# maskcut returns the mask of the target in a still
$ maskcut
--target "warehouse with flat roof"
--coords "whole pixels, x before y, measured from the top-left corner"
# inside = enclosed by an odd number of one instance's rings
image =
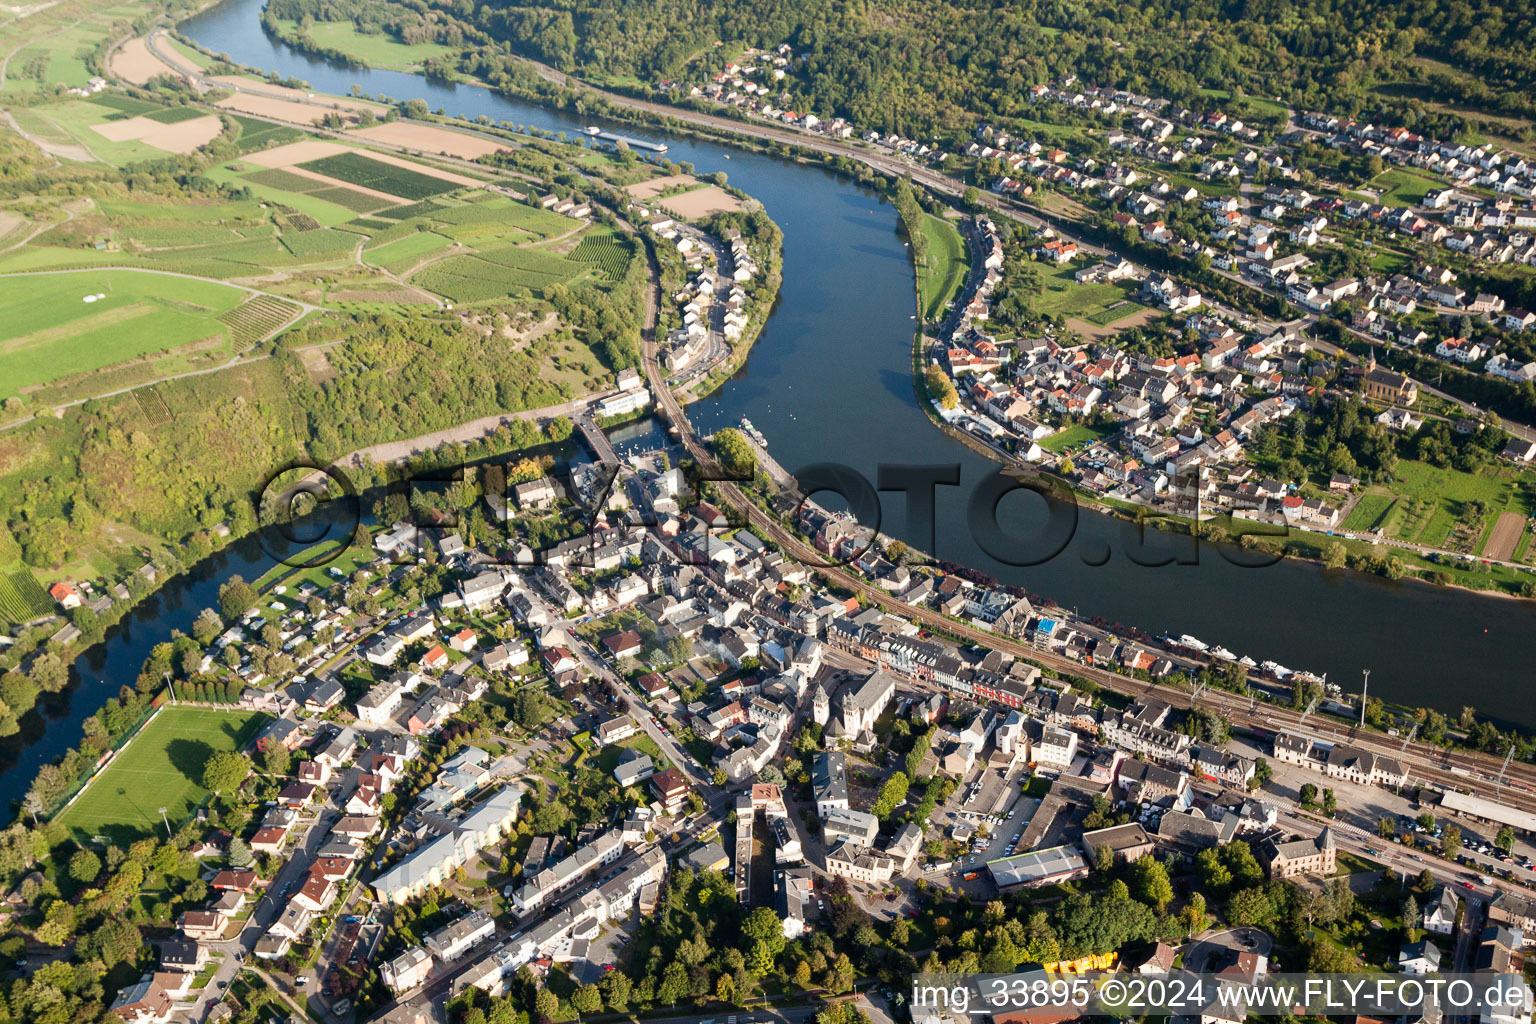
[[[1087,876],[1089,872],[1088,862],[1076,846],[1063,845],[992,860],[986,866],[995,884],[1002,891],[1053,884]]]
[[[1448,791],[1441,796],[1441,807],[1455,813],[1505,825],[1531,833],[1536,833],[1536,814],[1509,807],[1484,798],[1452,791]]]

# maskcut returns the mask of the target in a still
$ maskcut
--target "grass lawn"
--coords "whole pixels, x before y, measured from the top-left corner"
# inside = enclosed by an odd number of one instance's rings
[[[1148,308],[1133,300],[1127,299],[1120,303],[1112,305],[1101,311],[1084,318],[1087,322],[1100,326],[1107,326],[1132,316]]]
[[[1105,438],[1117,432],[1119,428],[1113,425],[1096,426],[1084,424],[1079,424],[1065,429],[1039,442],[1040,446],[1045,450],[1058,453],[1070,447],[1075,447],[1085,443]]]
[[[1046,270],[1042,268],[1041,279],[1042,291],[1031,303],[1032,310],[1041,316],[1079,317],[1087,319],[1103,314],[1111,307],[1129,298],[1132,294],[1130,286],[1120,282],[1111,283],[1079,284],[1073,278],[1080,266],[1067,264]]]
[[[1370,181],[1369,187],[1381,191],[1379,202],[1385,205],[1406,206],[1421,203],[1429,190],[1445,187],[1444,183],[1433,178],[1419,175],[1410,171],[1395,168],[1385,171]]]
[[[1387,494],[1367,494],[1362,496],[1346,517],[1342,524],[1342,529],[1353,532],[1365,532],[1371,529],[1381,520],[1383,515],[1395,500]]]
[[[261,712],[205,708],[164,707],[57,819],[80,839],[100,835],[123,847],[161,827],[160,807],[174,826],[191,812],[208,793],[200,784],[203,764],[214,752],[244,749],[269,717]]]
[[[24,388],[131,359],[141,355],[204,342],[213,347],[228,347],[228,327],[216,318],[234,307],[246,296],[242,290],[229,286],[137,271],[105,270],[76,273],[39,274],[24,281],[12,278],[0,293],[0,320],[6,323],[7,340],[0,342],[0,397],[16,394]],[[83,298],[95,295],[105,296],[88,303]]]
[[[352,537],[344,537],[337,540],[328,539],[289,558],[289,564],[274,567],[252,584],[259,590],[264,591],[279,583],[288,588],[289,594],[296,596],[298,586],[307,581],[323,591],[332,585],[346,580],[359,568],[371,563],[376,554],[371,548],[362,548],[352,544]],[[340,577],[334,576],[328,570],[334,566],[344,574]],[[308,567],[295,570],[293,566],[302,565],[309,562],[319,563]]]
[[[924,213],[921,230],[928,240],[927,260],[916,269],[922,303],[922,316],[925,321],[937,321],[962,285],[968,268],[964,240],[955,225],[947,219]]]
[[[309,36],[319,44],[336,49],[353,56],[374,67],[402,71],[413,69],[429,59],[456,52],[455,48],[437,43],[406,44],[385,33],[368,34],[359,32],[351,22],[317,22],[310,27]],[[295,22],[283,21],[284,27],[290,30],[298,28]]]
[[[631,749],[642,755],[650,757],[657,771],[665,770],[670,763],[658,746],[649,736],[642,731],[622,741],[602,747],[597,754],[595,764],[606,775],[610,775],[617,766],[623,750]]]

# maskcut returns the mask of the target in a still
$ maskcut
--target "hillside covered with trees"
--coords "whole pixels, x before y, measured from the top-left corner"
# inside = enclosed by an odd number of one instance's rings
[[[491,42],[598,82],[647,85],[685,73],[693,82],[724,65],[743,45],[769,47],[788,42],[796,55],[784,83],[807,109],[907,135],[973,127],[977,117],[1006,118],[1027,106],[1027,87],[1074,72],[1086,83],[1124,87],[1196,104],[1206,89],[1344,112],[1365,111],[1413,97],[1510,114],[1536,113],[1536,15],[1527,7],[1490,0],[1418,0],[1412,3],[1269,0],[1158,1],[1129,7],[1100,0],[1079,4],[1031,0],[1006,5],[957,0],[431,0],[424,5],[362,4],[347,0],[277,0],[281,17],[359,18],[402,39],[452,37],[470,44]]]

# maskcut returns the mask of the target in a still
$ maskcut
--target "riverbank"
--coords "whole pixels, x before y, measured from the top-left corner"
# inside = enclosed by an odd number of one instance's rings
[[[1536,646],[1518,602],[1471,602],[1436,588],[1406,586],[1356,573],[1325,573],[1294,559],[1283,559],[1260,580],[1218,558],[1154,569],[1125,558],[1090,563],[1069,553],[1026,570],[995,562],[965,530],[967,496],[973,484],[996,473],[998,465],[936,430],[914,395],[911,355],[898,340],[912,337],[913,278],[891,211],[866,188],[882,174],[905,174],[894,159],[863,151],[811,162],[781,143],[741,143],[735,131],[779,135],[770,128],[732,120],[729,139],[712,146],[693,130],[667,135],[621,127],[638,121],[625,115],[613,129],[670,144],[669,158],[708,172],[728,171],[733,182],[759,197],[785,233],[786,269],[781,302],[741,371],[708,398],[688,406],[689,417],[705,434],[748,417],[772,440],[774,456],[791,470],[832,458],[874,480],[880,464],[961,464],[963,486],[937,488],[935,512],[943,528],[931,553],[943,564],[975,570],[1156,635],[1188,631],[1253,655],[1354,680],[1363,664],[1373,666],[1373,688],[1411,704],[1432,704],[1456,713],[1443,681],[1462,677],[1473,662],[1483,694],[1518,694]],[[308,79],[325,92],[421,97],[432,107],[574,136],[603,121],[585,95],[569,91],[558,108],[528,106],[482,89],[390,73],[337,69],[300,56],[259,30],[256,0],[228,0],[183,28],[212,52],[227,52],[244,64]],[[1134,540],[1123,524],[1084,507],[1073,546],[1120,549]],[[1519,701],[1485,697],[1505,718],[1528,726]],[[896,515],[883,531],[928,547],[927,537],[908,537]],[[1425,621],[1435,622],[1435,644],[1422,643]],[[891,165],[878,174],[862,161],[867,157]],[[821,173],[830,162],[844,173]],[[1012,520],[1027,508],[1006,510]]]

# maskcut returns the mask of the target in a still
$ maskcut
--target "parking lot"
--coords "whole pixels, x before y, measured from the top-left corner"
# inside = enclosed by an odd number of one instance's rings
[[[987,831],[986,839],[966,838],[967,848],[954,862],[949,872],[958,880],[964,874],[980,870],[987,860],[1007,855],[1024,830],[1039,804],[1038,799],[1022,796],[1022,786],[1029,779],[1024,769],[1014,769],[1005,779],[997,770],[983,767],[957,788],[933,819],[951,836],[953,829],[971,829],[973,833],[983,829]]]

